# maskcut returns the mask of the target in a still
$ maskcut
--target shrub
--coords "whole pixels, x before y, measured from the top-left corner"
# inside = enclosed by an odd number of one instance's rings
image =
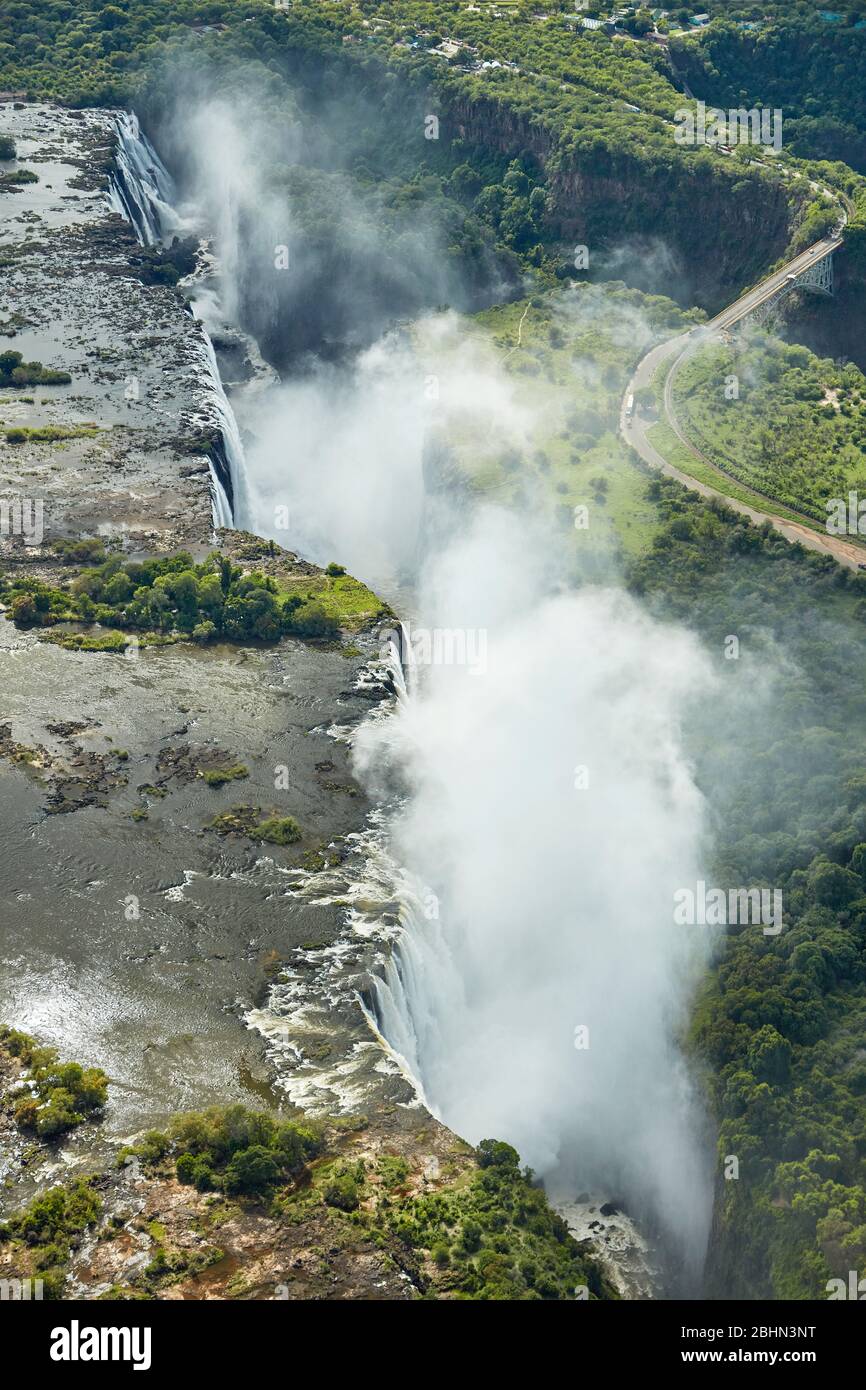
[[[39,1270],[50,1296],[58,1297],[63,1283],[63,1272],[59,1267],[68,1259],[71,1247],[87,1227],[95,1222],[102,1210],[99,1200],[86,1181],[78,1180],[67,1187],[57,1186],[33,1200],[25,1209],[9,1219],[5,1232],[26,1242],[32,1251],[33,1265]]]
[[[297,821],[292,816],[286,817],[272,817],[264,820],[257,825],[252,833],[254,837],[268,842],[280,845],[286,845],[298,842],[302,837],[302,831]]]
[[[481,1228],[475,1221],[465,1221],[461,1229],[460,1236],[460,1248],[467,1253],[473,1253],[479,1250],[481,1246],[482,1234]]]
[[[127,1152],[138,1156],[147,1163],[157,1163],[168,1153],[170,1142],[167,1135],[157,1130],[152,1130],[147,1132],[139,1143]]]
[[[204,772],[203,776],[207,785],[217,787],[221,786],[230,781],[249,777],[248,769],[243,764],[237,764],[224,769],[211,769]]]
[[[479,1167],[484,1168],[492,1166],[503,1167],[515,1170],[519,1170],[519,1156],[516,1150],[510,1145],[502,1141],[497,1141],[490,1139],[485,1139],[479,1142],[476,1151],[476,1156]]]
[[[407,1179],[409,1172],[409,1166],[405,1159],[398,1155],[385,1154],[380,1157],[377,1167],[384,1185],[389,1188],[400,1186]]]
[[[253,1145],[236,1153],[226,1168],[225,1179],[226,1191],[233,1194],[253,1193],[262,1194],[272,1187],[280,1178],[280,1167],[272,1152],[260,1145]]]
[[[0,354],[0,386],[14,385],[19,386],[42,384],[69,384],[72,378],[68,373],[47,368],[38,362],[24,363],[20,352],[6,351]],[[16,182],[36,182],[35,176],[27,177],[26,171],[20,171],[15,177]],[[23,431],[24,439],[28,432]]]
[[[29,1088],[13,1094],[15,1120],[20,1128],[35,1131],[41,1138],[52,1138],[83,1122],[88,1116],[96,1117],[104,1107],[107,1097],[108,1078],[100,1068],[83,1068],[75,1062],[58,1063],[56,1051],[51,1048],[40,1048],[26,1035],[3,1029],[0,1033],[0,1044],[12,1055],[17,1056],[30,1071]]]
[[[307,602],[296,608],[285,620],[286,630],[289,634],[307,638],[334,639],[339,636],[340,626],[337,620],[329,615],[319,603]]]
[[[338,1173],[329,1182],[322,1195],[327,1206],[337,1208],[343,1212],[351,1212],[356,1211],[360,1204],[361,1198],[360,1188],[350,1173]]]
[[[205,1157],[185,1154],[178,1158],[176,1168],[178,1179],[183,1183],[195,1186],[198,1191],[204,1192],[213,1190],[217,1185],[215,1176]]]

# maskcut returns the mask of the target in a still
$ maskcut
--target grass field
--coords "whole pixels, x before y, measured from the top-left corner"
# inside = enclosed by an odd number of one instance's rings
[[[522,447],[501,448],[498,441],[461,438],[456,446],[459,465],[476,492],[516,505],[549,511],[558,527],[569,533],[575,561],[587,560],[590,566],[647,551],[659,529],[658,511],[646,494],[646,475],[633,461],[617,435],[620,400],[637,356],[657,338],[686,322],[677,306],[663,297],[643,295],[616,282],[577,288],[495,307],[476,316],[473,322],[493,346],[498,362],[513,383],[515,404],[525,407],[531,423]],[[575,508],[587,509],[578,517]]]
[[[823,527],[831,499],[845,497],[852,488],[866,495],[866,380],[855,366],[817,358],[805,348],[761,335],[729,345],[710,344],[687,360],[676,375],[673,396],[678,423],[697,450],[740,483],[773,501],[774,509],[790,508],[803,513]],[[732,484],[725,485],[733,497]]]

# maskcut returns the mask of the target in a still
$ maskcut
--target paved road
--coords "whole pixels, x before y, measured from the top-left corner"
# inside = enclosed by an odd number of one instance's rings
[[[855,570],[866,564],[866,549],[847,538],[831,535],[775,514],[771,500],[767,500],[767,511],[752,507],[724,493],[724,474],[688,440],[677,421],[672,402],[672,385],[676,372],[686,357],[724,329],[730,327],[778,289],[788,275],[801,271],[841,244],[841,236],[833,235],[815,244],[744,295],[711,321],[654,347],[640,361],[624,393],[620,414],[620,434],[639,454],[646,463],[705,497],[716,497],[758,526],[767,521],[790,542],[798,542],[811,550],[831,555],[841,564]],[[650,385],[660,364],[669,358],[674,360],[665,385],[665,414],[667,422],[690,452],[713,468],[719,477],[719,487],[715,488],[701,482],[667,462],[648,439],[648,431],[657,421],[655,414],[649,419],[637,409],[631,419],[625,418],[628,396]]]
[[[790,274],[800,274],[832,251],[839,250],[844,241],[840,234],[834,233],[808,248],[746,293],[712,320],[705,327],[712,330],[729,328],[773,295],[785,282]]]

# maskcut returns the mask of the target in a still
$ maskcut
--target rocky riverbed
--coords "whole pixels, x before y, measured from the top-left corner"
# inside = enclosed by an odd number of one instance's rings
[[[0,165],[0,264],[3,280],[0,348],[71,376],[70,383],[0,389],[0,497],[42,502],[45,536],[52,538],[81,534],[118,535],[131,545],[165,550],[206,545],[211,534],[212,503],[207,452],[215,434],[202,372],[202,331],[173,287],[143,283],[139,247],[130,225],[109,206],[109,173],[114,144],[111,112],[9,104],[0,107],[0,134],[13,138],[18,159]],[[23,172],[36,176],[36,182],[8,182]],[[51,431],[54,438],[41,438],[30,431]],[[16,536],[2,537],[4,550]]]
[[[393,693],[371,629],[383,612],[372,595],[369,612],[351,608],[340,640],[263,644],[129,641],[124,651],[70,650],[54,639],[66,626],[22,629],[0,605],[0,823],[6,849],[0,868],[4,952],[0,970],[0,1020],[55,1046],[63,1057],[106,1069],[111,1081],[105,1116],[49,1143],[29,1144],[10,1117],[11,1073],[0,1076],[0,1218],[55,1182],[91,1172],[102,1215],[73,1245],[63,1296],[410,1298],[476,1287],[389,1234],[377,1224],[392,1200],[376,1175],[361,1204],[371,1228],[362,1240],[317,1192],[280,1216],[197,1192],[162,1170],[116,1167],[121,1146],[181,1111],[234,1102],[284,1115],[298,1106],[329,1117],[328,1159],[373,1174],[399,1167],[401,1201],[465,1192],[476,1166],[470,1149],[426,1113],[400,1063],[368,1026],[369,973],[400,927],[400,901],[390,868],[383,870],[375,811],[352,776],[348,754],[354,728]],[[180,289],[157,283],[128,224],[112,208],[113,113],[10,103],[0,107],[0,132],[14,138],[17,154],[0,189],[0,265],[7,290],[0,327],[0,347],[72,380],[0,385],[0,564],[8,577],[66,587],[85,561],[72,562],[62,543],[98,536],[116,554],[135,561],[184,550],[200,561],[213,547],[243,568],[261,568],[282,585],[320,592],[324,571],[288,552],[214,525],[212,459],[220,455],[219,423],[202,365],[206,340]],[[12,1278],[33,1274],[18,1245],[0,1242],[0,1272]],[[277,842],[258,833],[263,823],[290,816],[299,834]],[[36,502],[43,525],[38,536],[14,523]],[[560,1253],[566,1230],[554,1222],[547,1233]],[[599,1244],[597,1230],[587,1227],[580,1240]]]
[[[0,872],[5,947],[0,975],[0,1017],[58,1046],[64,1055],[105,1067],[114,1081],[103,1135],[113,1141],[180,1110],[219,1100],[280,1101],[264,1036],[245,1022],[291,960],[325,950],[344,935],[347,904],[369,806],[349,771],[345,735],[388,690],[361,675],[373,646],[363,631],[372,614],[352,615],[350,632],[339,642],[146,646],[132,640],[125,652],[70,651],[14,624],[0,615],[0,818],[6,849]],[[71,383],[0,387],[0,497],[9,503],[0,559],[7,573],[57,585],[77,572],[53,548],[58,540],[99,536],[135,560],[184,548],[200,560],[214,544],[240,565],[254,565],[288,582],[316,584],[322,571],[287,552],[259,553],[252,537],[214,530],[207,449],[215,430],[201,364],[202,330],[175,288],[144,283],[137,270],[140,249],[128,224],[110,208],[109,181],[114,141],[112,113],[7,104],[0,108],[0,132],[14,138],[18,158],[5,167],[12,177],[29,168],[38,178],[5,188],[0,207],[0,247],[5,287],[0,347],[72,377]],[[302,831],[297,844],[268,844],[239,828],[218,834],[210,822],[240,806],[269,816],[293,816]],[[15,530],[13,503],[30,499],[44,505],[41,544]],[[341,1025],[340,1047],[378,1049],[355,1002]],[[319,1036],[293,1046],[291,1067],[325,1066],[336,1043]],[[411,1093],[391,1066],[402,1097]],[[220,782],[226,768],[243,771]]]

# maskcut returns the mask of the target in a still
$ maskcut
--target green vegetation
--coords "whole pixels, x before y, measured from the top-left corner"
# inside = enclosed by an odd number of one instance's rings
[[[774,6],[762,5],[716,6],[718,17],[699,39],[673,39],[672,45],[677,63],[697,95],[723,108],[759,105],[783,108],[786,145],[803,156],[840,160],[866,172],[866,95],[861,77],[866,59],[866,25],[860,23],[866,16],[863,5],[786,4]],[[820,11],[846,14],[842,23],[827,23]]]
[[[231,781],[247,778],[249,774],[247,767],[241,763],[229,767],[218,769],[209,769],[203,772],[204,780],[208,786],[219,787]]]
[[[72,565],[99,565],[109,557],[105,541],[100,538],[85,538],[76,540],[57,540],[53,546],[54,552],[62,562]]]
[[[240,805],[214,817],[207,827],[221,834],[242,834],[252,839],[282,846],[296,843],[302,839],[304,833],[294,817],[273,815],[262,817],[261,808],[247,805]]]
[[[39,443],[53,443],[78,438],[95,437],[99,431],[96,427],[68,425],[70,426],[47,426],[31,428],[23,427],[13,427],[6,430],[5,434],[6,442],[17,445],[30,442]]]
[[[646,497],[643,476],[633,466],[617,432],[622,393],[634,363],[652,342],[704,318],[698,309],[685,313],[667,297],[646,295],[619,282],[596,285],[583,282],[484,311],[470,321],[484,336],[478,351],[492,351],[513,381],[514,403],[525,409],[526,433],[488,427],[482,434],[470,422],[444,409],[441,433],[430,433],[429,462],[455,479],[455,485],[519,508],[545,509],[583,575],[608,572],[612,551],[634,556],[649,545],[657,525],[656,509]],[[588,530],[576,531],[574,507],[588,504],[592,516]]]
[[[542,1190],[533,1185],[532,1175],[520,1169],[518,1153],[509,1145],[485,1139],[477,1148],[477,1168],[458,1182],[428,1195],[398,1194],[392,1182],[386,1199],[372,1195],[368,1177],[356,1167],[340,1166],[326,1178],[324,1192],[326,1202],[334,1187],[353,1212],[355,1199],[361,1209],[355,1218],[362,1224],[393,1233],[414,1250],[425,1254],[439,1271],[436,1292],[459,1298],[491,1300],[569,1300],[581,1296],[592,1298],[612,1296],[595,1266],[573,1240],[561,1218],[550,1208]]]
[[[274,1218],[296,1225],[325,1219],[324,1240],[337,1248],[367,1240],[415,1270],[414,1280],[427,1288],[428,1296],[473,1299],[565,1300],[614,1296],[593,1260],[579,1247],[509,1145],[487,1139],[479,1145],[473,1165],[469,1151],[457,1161],[446,1159],[447,1173],[432,1191],[419,1184],[418,1154],[380,1153],[374,1164],[362,1154],[364,1122],[355,1121],[351,1129],[301,1119],[286,1121],[231,1105],[175,1118],[166,1135],[150,1134],[132,1153],[159,1172],[172,1163],[180,1182],[258,1204],[267,1203]]]
[[[27,1034],[2,1026],[0,1030],[0,1050],[17,1059],[28,1074],[24,1084],[12,1094],[14,1118],[20,1129],[34,1132],[42,1139],[54,1138],[79,1125],[87,1119],[98,1118],[106,1102],[108,1078],[99,1068],[83,1068],[75,1062],[60,1063],[55,1048],[40,1046]]]
[[[329,636],[328,626],[333,623],[350,631],[358,631],[389,611],[369,588],[337,566],[330,566],[322,574],[297,576],[283,575],[278,577],[279,590],[292,605],[298,600],[300,607],[293,609],[295,617],[292,635],[305,636]],[[322,622],[323,615],[326,630],[320,633],[315,630]],[[333,569],[341,570],[339,574],[332,574]]]
[[[695,627],[711,652],[721,652],[733,625],[741,644],[740,660],[720,663],[725,681],[749,683],[777,671],[771,718],[743,718],[720,697],[704,724],[696,713],[692,733],[700,785],[711,790],[717,842],[715,881],[720,885],[773,885],[784,893],[784,930],[773,938],[751,927],[729,935],[693,1022],[693,1047],[707,1065],[708,1084],[720,1126],[719,1156],[738,1155],[741,1180],[725,1183],[710,1268],[710,1293],[725,1298],[823,1298],[827,1279],[843,1275],[866,1257],[866,1094],[861,1086],[863,1024],[866,1020],[866,754],[852,733],[866,719],[866,700],[860,675],[866,656],[866,577],[841,569],[830,559],[789,544],[768,526],[756,530],[720,504],[708,504],[665,479],[655,477],[648,486],[666,521],[651,549],[632,564],[629,583],[659,614]]]
[[[673,395],[677,418],[688,439],[709,459],[763,495],[804,512],[823,525],[827,518],[827,501],[847,497],[850,488],[866,494],[866,379],[853,363],[840,368],[830,360],[818,360],[804,347],[788,345],[763,335],[743,349],[714,345],[688,358],[676,376]],[[737,395],[732,397],[725,384],[735,380]]]
[[[13,160],[16,156],[16,146],[13,138],[6,135],[0,135],[0,160]]]
[[[169,114],[176,91],[225,89],[234,80],[255,91],[275,130],[301,120],[313,122],[331,96],[356,103],[353,121],[341,123],[343,147],[324,153],[318,170],[300,164],[273,169],[274,193],[284,191],[293,208],[292,264],[316,274],[315,313],[309,329],[297,325],[295,347],[332,342],[352,309],[343,302],[347,190],[351,189],[354,222],[376,230],[379,259],[364,258],[364,237],[357,237],[355,274],[386,278],[395,317],[437,300],[423,248],[414,244],[421,213],[473,303],[503,281],[517,284],[518,262],[544,276],[572,276],[574,235],[592,246],[628,235],[667,235],[688,260],[715,261],[722,280],[758,274],[817,198],[805,179],[789,183],[754,152],[729,157],[676,144],[670,120],[684,99],[673,83],[664,52],[654,43],[625,43],[582,29],[566,0],[545,8],[523,3],[502,12],[449,0],[420,5],[417,0],[362,0],[352,8],[325,0],[295,0],[288,11],[241,0],[108,6],[89,0],[72,11],[59,0],[20,0],[0,24],[0,83],[78,104],[111,104],[131,99],[153,119]],[[395,251],[418,277],[391,275],[383,251]],[[698,214],[704,227],[700,250],[682,231]],[[440,121],[437,139],[425,139],[425,117],[432,111]],[[764,240],[751,231],[759,208],[767,228]]]
[[[0,1226],[0,1249],[5,1244],[11,1247],[12,1258],[24,1258],[35,1277],[42,1280],[44,1297],[56,1299],[62,1297],[66,1265],[73,1247],[78,1245],[85,1230],[96,1222],[100,1214],[101,1204],[88,1181],[78,1180],[66,1186],[56,1186],[34,1200],[22,1211]]]
[[[82,633],[63,631],[51,631],[44,634],[46,640],[67,650],[77,651],[119,653],[129,650],[130,642],[129,636],[119,631],[106,630],[95,633]]]
[[[32,170],[21,168],[13,171],[0,172],[0,191],[7,193],[18,192],[21,186],[38,182],[38,175]]]
[[[198,565],[185,551],[168,558],[131,562],[116,554],[106,557],[89,542],[70,542],[60,553],[64,562],[91,556],[99,562],[82,569],[75,578],[55,587],[33,577],[0,580],[0,598],[9,605],[12,619],[20,627],[49,627],[62,622],[98,623],[115,630],[104,634],[61,633],[57,641],[78,650],[121,650],[127,643],[123,632],[140,632],[157,641],[177,635],[205,644],[217,640],[274,642],[284,636],[330,640],[339,638],[342,622],[357,628],[382,611],[382,605],[367,588],[348,576],[289,576],[283,582],[258,570],[246,571],[216,552]]]
[[[155,1133],[146,1138],[144,1145],[127,1151],[149,1162],[159,1161],[171,1149],[177,1156],[175,1166],[178,1179],[203,1191],[220,1189],[231,1195],[261,1198],[271,1195],[276,1186],[290,1181],[302,1172],[307,1162],[322,1150],[321,1130],[313,1123],[278,1121],[266,1114],[247,1111],[238,1104],[179,1116],[172,1123],[167,1135],[162,1137]]]

